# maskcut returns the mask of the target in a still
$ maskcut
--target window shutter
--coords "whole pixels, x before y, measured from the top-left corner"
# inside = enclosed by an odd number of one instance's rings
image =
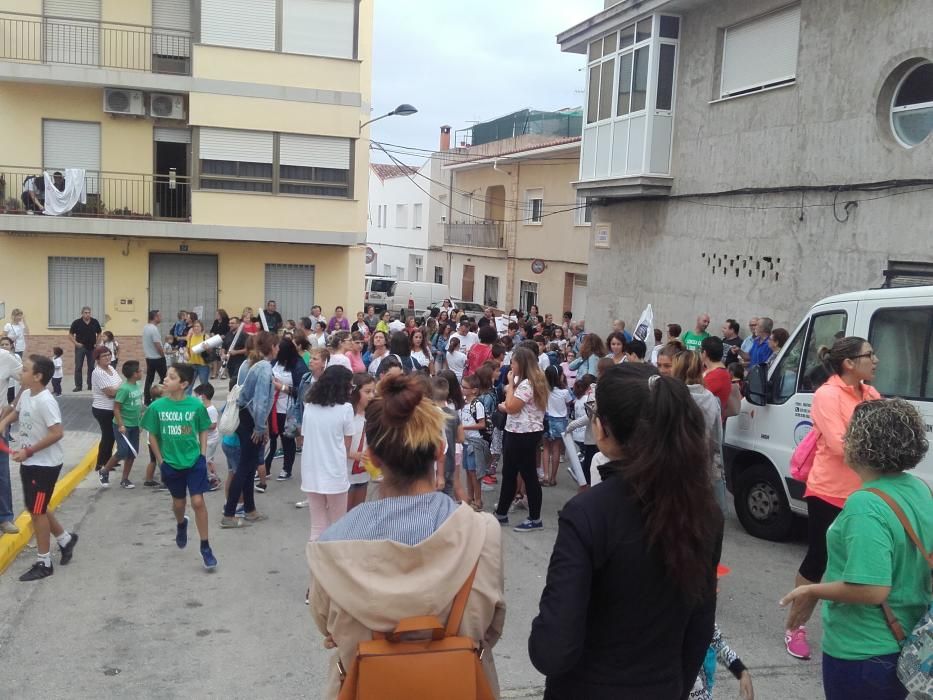
[[[191,133],[189,129],[161,127],[154,127],[153,132],[153,140],[156,142],[166,142],[191,144]]]
[[[280,161],[282,165],[350,170],[350,140],[345,138],[286,134],[282,134],[280,138]]]
[[[307,315],[314,304],[314,275],[315,269],[313,265],[288,264],[267,264],[265,266],[265,290],[264,299],[276,301],[278,310],[284,319],[297,319]]]
[[[98,65],[100,61],[100,0],[45,0],[44,9],[45,16],[53,18],[46,23],[44,31],[45,47],[45,59],[50,62],[84,65]]]
[[[100,19],[101,13],[100,9],[101,5],[100,0],[45,0],[44,5],[44,12],[45,16],[71,19],[78,19],[96,21]]]
[[[191,0],[152,0],[153,32],[152,42],[153,46],[152,53],[156,55],[189,57],[190,52],[191,8]]]
[[[99,123],[43,120],[43,169],[49,171],[70,168],[83,168],[86,172],[86,188],[88,194],[95,194],[99,192],[98,182],[100,167],[101,140]]]
[[[752,89],[794,79],[796,75],[800,20],[800,7],[796,6],[728,29],[725,33],[722,66],[722,97]]]
[[[200,132],[199,158],[205,160],[234,161],[271,164],[273,160],[273,135],[269,132],[263,132],[209,128],[201,127]]]
[[[207,44],[274,51],[276,47],[276,0],[201,0],[201,41]]]
[[[58,257],[48,257],[49,328],[68,328],[74,319],[78,318],[82,306],[90,306],[95,314],[102,318],[104,307],[104,258]]]
[[[287,52],[344,58],[354,58],[355,20],[355,8],[356,0],[284,0],[283,13],[283,51]]]

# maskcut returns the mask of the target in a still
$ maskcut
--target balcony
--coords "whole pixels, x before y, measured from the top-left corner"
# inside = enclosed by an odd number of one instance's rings
[[[140,220],[190,221],[190,178],[182,176],[122,173],[88,172],[85,177],[86,204],[78,204],[64,217],[77,218]],[[41,173],[43,169],[0,166],[0,214],[28,214],[27,207],[22,195],[24,181],[27,177]]]
[[[53,64],[177,75],[191,75],[191,39],[189,31],[155,28],[150,26],[7,12],[0,12],[0,60],[31,64]]]
[[[505,249],[505,232],[503,223],[454,223],[445,225],[444,239],[445,245],[499,249]]]

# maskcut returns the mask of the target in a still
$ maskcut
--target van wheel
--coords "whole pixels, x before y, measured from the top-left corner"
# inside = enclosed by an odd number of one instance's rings
[[[744,529],[754,537],[772,541],[781,541],[789,535],[793,522],[793,515],[778,476],[770,465],[758,463],[751,466],[740,474],[736,481],[734,493],[734,504],[737,515]]]

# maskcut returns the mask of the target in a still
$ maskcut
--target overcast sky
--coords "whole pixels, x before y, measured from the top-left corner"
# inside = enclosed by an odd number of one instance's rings
[[[561,53],[555,35],[603,9],[604,0],[474,0],[466,4],[447,0],[380,0],[375,3],[373,74],[373,116],[386,113],[405,101],[420,110],[413,116],[387,118],[372,126],[372,138],[382,142],[436,150],[441,124],[449,124],[456,130],[527,107],[546,110],[581,106],[584,99],[584,56]],[[386,156],[373,154],[373,162],[388,162]],[[416,164],[419,159],[405,159]]]

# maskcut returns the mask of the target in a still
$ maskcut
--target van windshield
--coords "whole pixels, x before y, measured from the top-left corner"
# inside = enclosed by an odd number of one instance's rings
[[[375,279],[371,281],[370,286],[371,292],[376,292],[388,294],[392,294],[391,290],[394,286],[395,280]]]

